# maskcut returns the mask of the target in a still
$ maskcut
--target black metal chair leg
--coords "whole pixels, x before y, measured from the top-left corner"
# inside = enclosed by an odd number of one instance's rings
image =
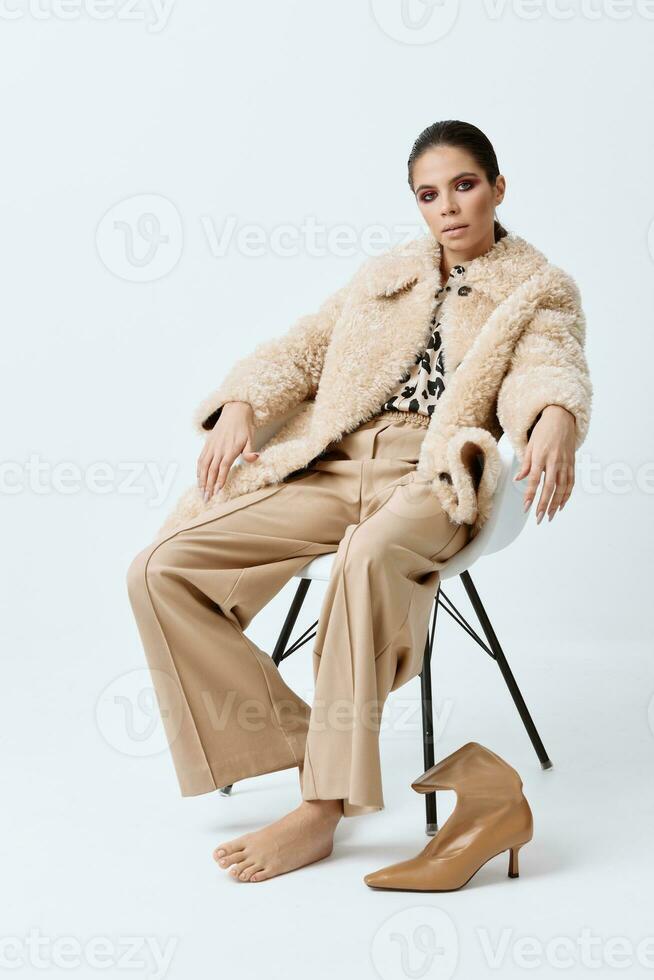
[[[499,667],[541,764],[542,768],[546,770],[552,768],[552,763],[547,753],[507,661],[469,573],[465,571],[459,575],[487,639],[495,659]]]
[[[436,628],[436,620],[439,602],[440,584],[435,597],[431,630],[427,632],[421,675],[421,693],[423,736],[423,755],[424,771],[429,770],[435,763],[434,752],[433,692],[431,670],[431,660]],[[433,836],[438,832],[438,825],[436,792],[425,794],[426,822],[426,835]]]
[[[420,673],[421,683],[422,716],[423,736],[423,754],[424,770],[426,771],[434,765],[434,732],[431,675],[429,635],[425,644],[422,672]],[[432,792],[425,795],[426,818],[426,834],[432,836],[436,834],[438,829],[437,816],[436,793]]]
[[[301,609],[312,579],[301,579],[296,591],[273,652],[272,657],[274,663],[278,666],[282,659],[299,613]]]

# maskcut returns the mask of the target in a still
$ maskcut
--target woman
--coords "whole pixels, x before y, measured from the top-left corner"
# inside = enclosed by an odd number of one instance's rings
[[[574,486],[574,457],[588,430],[592,392],[584,350],[585,322],[575,281],[519,236],[506,232],[494,215],[506,192],[493,147],[480,129],[461,121],[444,121],[428,127],[415,142],[408,163],[408,182],[431,233],[366,261],[350,281],[281,338],[264,342],[237,364],[194,414],[196,430],[208,434],[197,466],[197,483],[183,495],[154,542],[135,557],[128,574],[129,594],[153,676],[182,795],[200,794],[253,775],[298,766],[303,802],[272,825],[218,845],[213,857],[241,881],[261,881],[328,856],[339,818],[383,808],[378,746],[379,721],[387,695],[420,673],[431,606],[438,587],[439,569],[479,531],[490,513],[499,467],[497,440],[505,430],[521,461],[516,479],[526,479],[525,508],[531,505],[543,476],[537,521],[563,508]],[[287,686],[269,656],[244,635],[248,623],[301,567],[319,554],[336,554],[321,612],[313,657],[315,689],[312,709]],[[253,453],[254,432],[281,418],[283,425]]]

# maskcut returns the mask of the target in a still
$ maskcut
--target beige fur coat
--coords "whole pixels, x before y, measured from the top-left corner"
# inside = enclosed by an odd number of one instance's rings
[[[453,521],[472,525],[473,536],[488,518],[499,471],[498,440],[504,431],[521,460],[537,416],[549,403],[565,406],[576,418],[576,449],[583,443],[589,426],[592,387],[584,351],[585,319],[577,286],[569,274],[550,263],[541,252],[512,232],[467,264],[466,283],[473,291],[463,299],[451,294],[442,326],[445,388],[430,419],[421,447],[417,475],[428,482]],[[281,480],[309,464],[332,442],[375,415],[428,340],[434,292],[441,284],[439,242],[428,233],[364,261],[349,282],[327,298],[317,312],[300,317],[285,335],[262,342],[251,353],[235,363],[218,388],[204,399],[193,415],[193,426],[200,435],[212,428],[225,401],[247,400],[254,409],[255,441],[262,426],[288,416],[277,432],[259,444],[260,456],[255,462],[236,461],[223,486],[206,505],[195,483],[180,498],[158,533],[165,536],[196,516],[210,513],[215,504]]]

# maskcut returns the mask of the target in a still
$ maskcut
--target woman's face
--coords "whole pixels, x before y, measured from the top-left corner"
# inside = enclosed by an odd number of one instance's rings
[[[413,170],[413,186],[418,206],[432,234],[444,248],[464,259],[473,257],[486,251],[494,243],[494,209],[504,199],[505,179],[501,175],[497,177],[495,187],[490,185],[484,172],[466,151],[451,146],[437,146],[424,151],[415,162]],[[453,226],[463,226],[460,230],[449,232],[445,229]]]

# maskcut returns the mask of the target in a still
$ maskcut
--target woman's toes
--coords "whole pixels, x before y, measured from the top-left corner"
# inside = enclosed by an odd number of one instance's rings
[[[225,841],[223,844],[219,844],[213,853],[218,857],[226,857],[234,851],[242,851],[245,843],[245,837],[235,837],[234,840]]]
[[[260,881],[265,880],[273,876],[271,872],[264,868],[259,868],[253,873],[252,873],[249,880],[252,881]]]
[[[231,868],[231,866],[243,861],[245,857],[245,852],[241,850],[229,854],[218,861],[219,865],[224,868]]]
[[[239,878],[252,864],[252,859],[250,858],[244,859],[237,863],[236,863],[230,868],[230,872],[234,877]]]
[[[227,842],[216,847],[213,853],[214,860],[222,864],[225,859],[229,859],[236,852],[242,851],[244,842],[237,838],[236,840]]]
[[[255,864],[246,869],[244,873],[246,876],[246,880],[250,882],[257,880],[257,875],[263,871],[262,865],[257,865]]]

